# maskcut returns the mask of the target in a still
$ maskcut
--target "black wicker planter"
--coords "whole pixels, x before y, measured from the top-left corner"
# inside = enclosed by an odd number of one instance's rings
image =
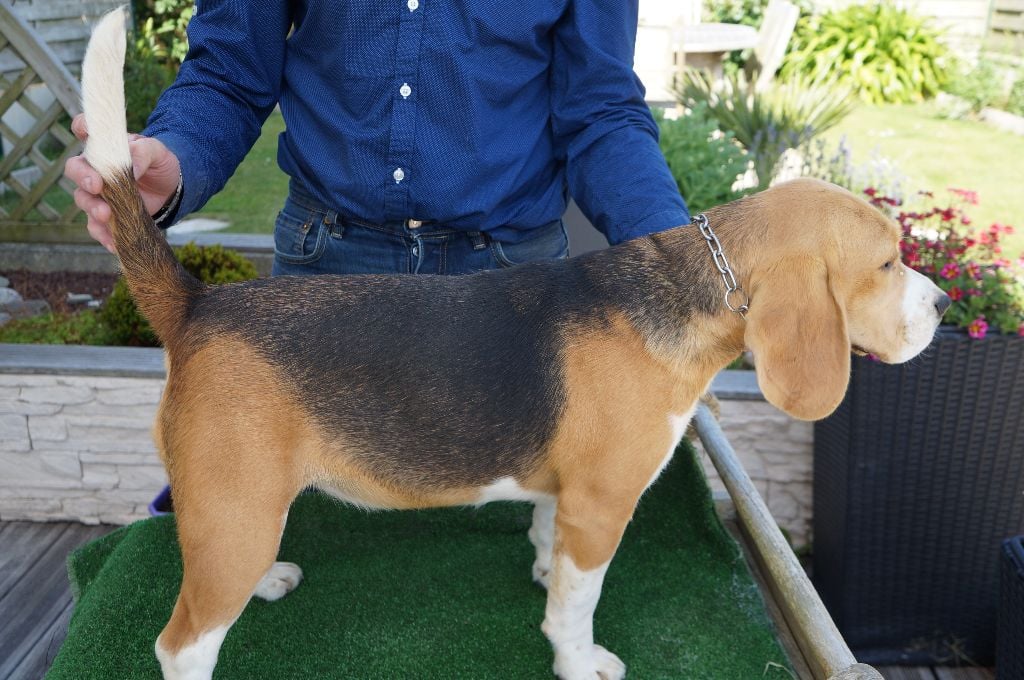
[[[1002,680],[1012,680],[1016,678],[1024,678],[1024,536],[1018,536],[1003,542],[1000,560],[1000,597],[997,642],[997,679]]]
[[[1024,531],[1024,337],[993,336],[977,341],[958,331],[942,329],[926,354],[903,366],[889,366],[866,359],[855,359],[848,394],[835,414],[815,426],[814,513],[814,573],[817,587],[846,640],[860,660],[870,663],[993,663],[999,583],[997,558],[1002,540]]]

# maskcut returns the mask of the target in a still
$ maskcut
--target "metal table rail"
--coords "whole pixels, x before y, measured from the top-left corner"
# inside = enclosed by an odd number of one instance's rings
[[[791,631],[814,680],[882,680],[882,675],[871,666],[857,662],[751,480],[743,468],[715,418],[705,405],[701,403],[694,418],[694,426],[703,445],[735,505],[738,522]]]

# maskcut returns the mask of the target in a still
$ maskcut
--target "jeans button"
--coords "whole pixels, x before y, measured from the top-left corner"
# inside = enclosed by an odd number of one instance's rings
[[[408,228],[412,229],[416,229],[422,226],[423,222],[419,220],[409,219],[407,223]]]

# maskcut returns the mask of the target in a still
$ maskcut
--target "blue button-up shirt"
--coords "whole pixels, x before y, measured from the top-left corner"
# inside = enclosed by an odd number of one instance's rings
[[[179,157],[185,182],[181,216],[201,207],[224,184],[256,140],[264,120],[279,102],[287,128],[278,141],[280,168],[328,206],[347,216],[373,222],[412,219],[435,221],[459,229],[487,231],[500,240],[521,241],[532,229],[561,218],[571,193],[585,214],[613,243],[689,222],[686,206],[658,148],[656,125],[643,98],[644,90],[632,67],[639,0],[199,0],[188,30],[191,48],[174,85],[163,94],[145,132],[160,139]]]

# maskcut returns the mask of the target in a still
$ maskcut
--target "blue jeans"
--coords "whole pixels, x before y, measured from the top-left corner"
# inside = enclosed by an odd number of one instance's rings
[[[539,227],[531,238],[519,243],[502,243],[481,232],[466,232],[431,223],[411,227],[404,222],[372,224],[339,216],[337,212],[321,205],[294,185],[275,223],[275,254],[272,275],[399,273],[440,274],[465,274],[483,270],[509,267],[531,261],[568,258],[568,240],[561,220]]]

